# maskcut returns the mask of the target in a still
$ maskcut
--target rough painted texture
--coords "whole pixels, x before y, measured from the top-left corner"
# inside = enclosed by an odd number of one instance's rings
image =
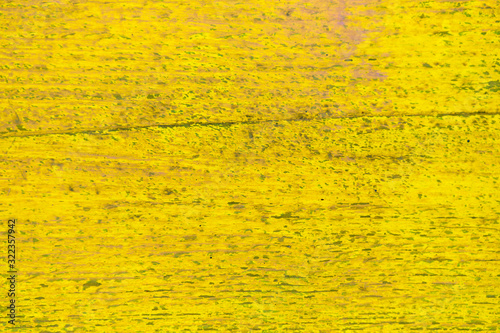
[[[293,331],[316,332],[347,331],[497,331],[500,327],[500,201],[499,28],[500,6],[497,1],[272,1],[218,2],[188,1],[7,1],[0,3],[0,107],[4,110],[0,118],[0,209],[4,220],[17,217],[18,323],[14,329],[23,332],[62,332]],[[10,327],[3,319],[0,331]]]

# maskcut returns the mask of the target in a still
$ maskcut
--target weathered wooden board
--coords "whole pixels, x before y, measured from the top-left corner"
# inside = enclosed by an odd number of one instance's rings
[[[16,218],[16,324],[8,324],[8,298],[2,306],[1,331],[52,332],[302,331],[307,332],[356,331],[497,331],[500,327],[500,201],[499,26],[500,4],[496,1],[273,1],[218,2],[200,1],[6,1],[0,5],[0,105],[3,111],[0,121],[0,208],[3,218],[2,237],[7,240],[7,219]],[[2,255],[7,259],[7,243],[2,244]],[[9,276],[6,262],[1,276]]]

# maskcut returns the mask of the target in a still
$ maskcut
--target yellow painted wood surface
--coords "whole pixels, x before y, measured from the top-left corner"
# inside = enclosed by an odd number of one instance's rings
[[[307,332],[479,331],[494,332],[500,328],[500,187],[500,74],[500,5],[498,1],[243,1],[14,1],[0,2],[0,152],[0,209],[3,218],[2,237],[6,239],[8,218],[17,218],[17,318],[14,326],[7,323],[6,299],[0,331],[39,332],[173,332],[206,330],[244,332],[302,331]],[[7,244],[2,242],[2,256],[7,259]],[[6,262],[1,276],[8,277]]]

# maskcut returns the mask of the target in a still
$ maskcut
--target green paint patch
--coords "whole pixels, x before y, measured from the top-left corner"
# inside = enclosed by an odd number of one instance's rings
[[[500,91],[500,80],[495,80],[497,81],[489,81],[487,87],[486,85],[486,89],[490,90],[494,92],[496,92]]]
[[[277,219],[286,218],[299,218],[299,216],[293,216],[291,212],[286,212],[288,213],[284,213],[280,215],[274,216],[270,216]]]
[[[83,289],[85,290],[90,287],[97,287],[101,285],[101,283],[100,283],[95,280],[90,280],[83,285]]]

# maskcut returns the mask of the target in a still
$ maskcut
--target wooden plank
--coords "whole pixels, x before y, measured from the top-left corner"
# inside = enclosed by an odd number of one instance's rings
[[[170,332],[208,330],[247,332],[301,331],[305,332],[447,330],[496,331],[499,326],[499,233],[500,116],[498,112],[498,33],[495,22],[500,7],[497,2],[288,1],[284,2],[62,1],[9,1],[0,5],[2,60],[0,71],[0,104],[5,111],[0,118],[0,208],[4,220],[16,218],[16,324],[3,320],[2,328],[30,332]],[[1,274],[9,277],[7,262]],[[8,298],[2,308],[6,319]],[[0,230],[7,239],[7,224]]]
[[[11,1],[1,5],[3,60],[0,69],[0,106],[6,110],[0,128],[3,133],[30,131],[52,132],[196,122],[201,123],[271,119],[323,118],[343,116],[471,113],[498,113],[498,31],[494,22],[498,11],[497,2],[409,1],[401,2],[368,0],[328,2],[315,0],[275,2],[251,1],[242,3],[194,1],[186,2],[131,1],[113,2],[91,1],[33,1],[26,3]]]
[[[199,126],[133,130],[98,134],[48,135],[4,140],[3,151],[8,150],[8,159],[4,161],[3,215],[19,218],[20,311],[22,327],[59,330],[66,325],[84,331],[135,330],[144,332],[210,328],[223,331],[303,329],[308,331],[341,329],[482,328],[495,326],[498,318],[498,207],[499,116],[427,117],[345,119],[270,123],[226,126]]]

